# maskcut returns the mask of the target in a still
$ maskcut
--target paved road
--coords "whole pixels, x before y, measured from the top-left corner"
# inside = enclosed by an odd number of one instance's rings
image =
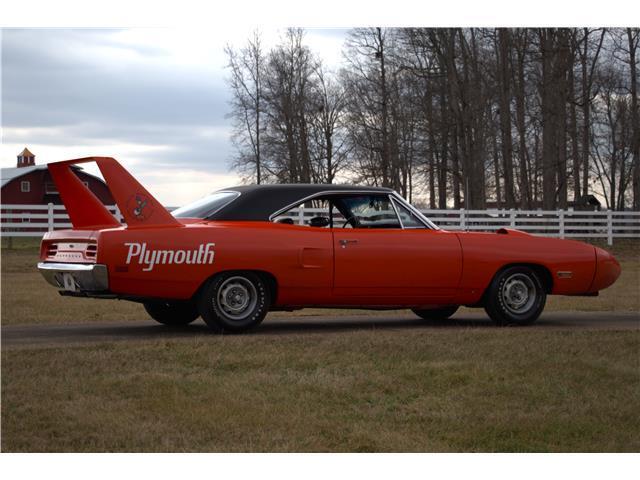
[[[151,320],[125,322],[43,325],[2,326],[2,347],[23,347],[82,344],[109,341],[132,341],[177,338],[193,338],[211,334],[203,322],[199,321],[187,327],[179,328],[170,328],[157,324]],[[345,316],[298,316],[269,318],[251,335],[282,335],[298,333],[329,333],[371,329],[409,331],[431,329],[480,329],[495,328],[483,313],[458,313],[453,319],[442,322],[425,322],[410,314],[388,314]],[[619,313],[599,312],[550,312],[543,315],[530,329],[609,329],[640,330],[640,314],[632,312]]]

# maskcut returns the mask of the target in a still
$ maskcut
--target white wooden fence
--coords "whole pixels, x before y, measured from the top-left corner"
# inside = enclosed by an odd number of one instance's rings
[[[47,205],[0,205],[0,222],[1,232],[3,237],[41,237],[45,232],[59,229],[72,228],[72,225],[66,212],[64,205],[55,205],[50,203]],[[106,207],[120,222],[123,218],[116,205]]]
[[[537,210],[462,210],[449,210],[421,210],[423,214],[439,227],[449,230],[476,231],[494,231],[500,228],[511,228],[539,235],[563,238],[606,238],[608,244],[612,246],[614,238],[633,238],[640,239],[640,212],[622,211],[590,211],[556,210],[551,211]],[[325,210],[314,208],[299,208],[289,211],[285,216],[291,218],[298,224],[306,224],[313,216],[322,215]],[[391,211],[386,213],[394,215]]]
[[[438,226],[451,230],[476,231],[493,231],[502,227],[513,228],[535,234],[565,238],[606,238],[610,246],[615,238],[633,238],[640,239],[640,212],[622,211],[583,211],[561,210],[548,211],[538,210],[461,210],[423,210],[424,214]],[[56,229],[72,228],[63,205],[0,205],[0,221],[2,236],[11,237],[41,237],[44,232]],[[322,214],[323,210],[311,208],[301,208],[289,211],[287,215],[293,218],[297,224],[306,224],[313,217]],[[108,206],[109,211],[122,221],[122,217],[116,206]]]

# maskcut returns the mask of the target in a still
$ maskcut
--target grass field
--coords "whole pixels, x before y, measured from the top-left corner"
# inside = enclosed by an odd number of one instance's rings
[[[365,330],[323,334],[290,334],[279,336],[215,336],[179,340],[100,345],[65,349],[5,350],[2,355],[2,451],[636,451],[640,450],[639,332],[593,331],[555,332],[520,329],[426,330],[415,332]]]
[[[409,328],[290,331],[235,336],[200,336],[68,346],[11,347],[2,349],[2,451],[547,451],[639,451],[640,442],[640,331],[504,328],[434,328],[426,325]],[[143,319],[146,315],[138,305],[124,302],[61,298],[35,272],[36,254],[32,244],[2,251],[2,325]],[[551,298],[549,308],[639,311],[640,264],[638,243],[620,242],[612,249],[623,265],[623,275],[616,285],[597,298]]]

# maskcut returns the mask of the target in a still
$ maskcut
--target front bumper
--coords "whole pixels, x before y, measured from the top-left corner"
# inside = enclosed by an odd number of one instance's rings
[[[48,283],[60,289],[71,292],[101,292],[108,291],[109,286],[108,277],[108,271],[106,265],[100,264],[85,264],[61,263],[39,262],[38,269]]]

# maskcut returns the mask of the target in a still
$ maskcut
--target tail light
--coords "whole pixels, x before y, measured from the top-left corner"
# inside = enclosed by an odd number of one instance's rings
[[[57,255],[57,250],[58,246],[57,243],[50,243],[46,248],[46,257],[55,257],[56,253]]]
[[[97,244],[94,242],[74,242],[65,241],[61,242],[53,242],[43,245],[44,261],[71,263],[95,263],[97,255]]]
[[[88,244],[85,251],[85,254],[87,258],[96,260],[95,259],[97,254],[97,245],[93,244]]]

